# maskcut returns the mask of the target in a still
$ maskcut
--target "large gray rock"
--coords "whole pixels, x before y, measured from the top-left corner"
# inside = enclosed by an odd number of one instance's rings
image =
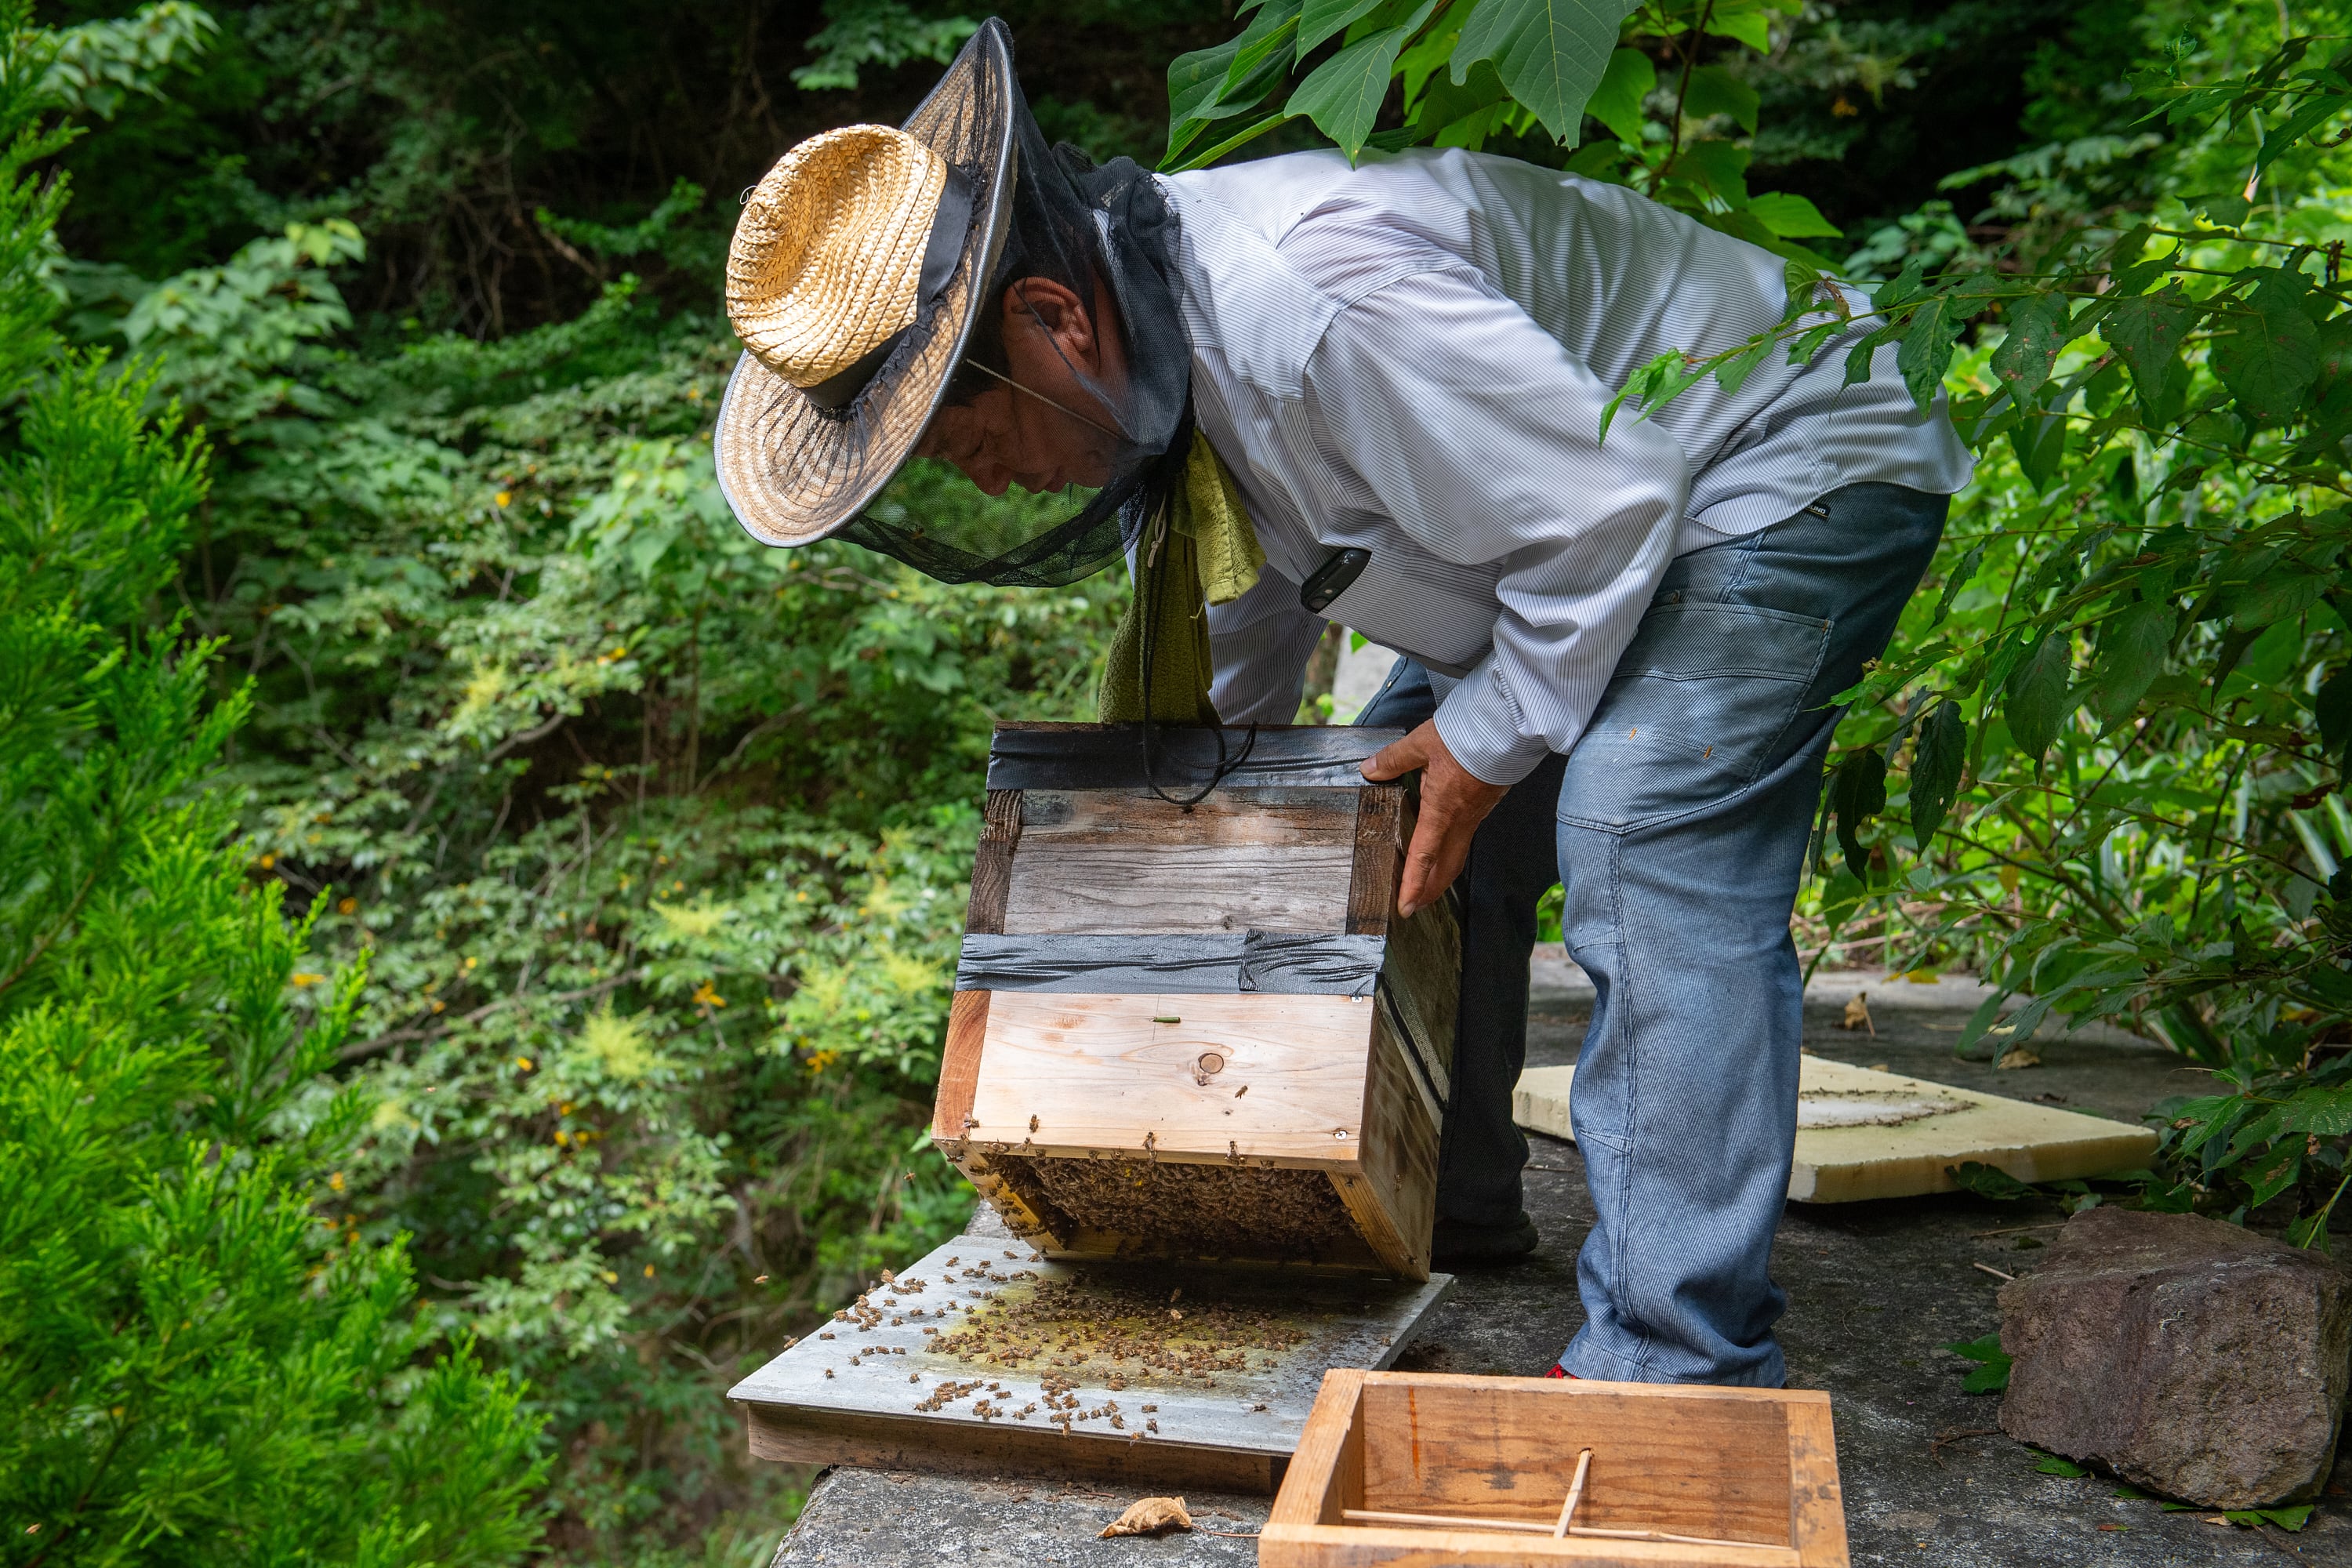
[[[2038,1270],[2000,1290],[2002,1346],[2014,1359],[2000,1423],[2011,1436],[2077,1460],[2099,1462],[2135,1485],[2209,1508],[2261,1507],[2313,1494],[2329,1473],[2352,1356],[2352,1272],[2330,1259],[2212,1219],[2097,1207],[2071,1220]]]

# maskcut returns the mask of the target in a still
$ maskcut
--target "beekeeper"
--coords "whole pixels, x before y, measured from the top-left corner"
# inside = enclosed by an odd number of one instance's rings
[[[1601,415],[1631,374],[1668,350],[1712,354],[1780,321],[1787,294],[1781,260],[1622,189],[1497,156],[1424,150],[1363,160],[1310,152],[1166,177],[1046,146],[1015,81],[1008,32],[992,20],[902,130],[852,126],[795,146],[749,195],[729,261],[729,309],[745,346],[715,434],[719,480],[743,527],[773,545],[846,538],[951,582],[1056,585],[1128,560],[1137,592],[1102,682],[1103,717],[1165,722],[1288,722],[1318,636],[1337,621],[1403,656],[1362,721],[1410,731],[1364,765],[1374,780],[1420,772],[1420,810],[1400,900],[1407,913],[1463,880],[1465,973],[1439,1184],[1438,1260],[1457,1266],[1531,1252],[1509,1093],[1522,1063],[1536,900],[1558,879],[1567,948],[1597,989],[1572,1108],[1596,1219],[1578,1259],[1585,1321],[1553,1370],[1601,1379],[1778,1385],[1785,1380],[1769,1258],[1792,1158],[1801,1046],[1801,974],[1789,928],[1840,693],[1885,647],[1970,464],[1941,410],[1920,413],[1893,370],[1893,348],[1849,373],[1867,300],[1822,292],[1823,321],[1853,312],[1803,363],[1769,353],[1733,391],[1708,377],[1647,417]],[[864,509],[914,455],[952,462],[985,491],[1090,489],[1076,515],[1032,529],[981,508],[968,520],[879,520]]]

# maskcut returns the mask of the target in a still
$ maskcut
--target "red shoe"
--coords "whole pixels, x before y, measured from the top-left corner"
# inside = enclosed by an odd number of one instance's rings
[[[1580,1380],[1575,1374],[1568,1373],[1556,1363],[1542,1376],[1548,1379]]]

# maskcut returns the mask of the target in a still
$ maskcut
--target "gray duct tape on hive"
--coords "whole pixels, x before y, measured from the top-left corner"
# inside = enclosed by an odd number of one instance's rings
[[[1240,753],[1249,731],[1231,728],[1221,731],[1201,727],[1154,726],[1152,739],[1154,767],[1149,778],[1143,765],[1141,725],[1025,727],[1000,726],[993,734],[986,782],[989,790],[1062,790],[1147,788],[1154,777],[1164,786],[1206,783],[1216,772],[1222,761]],[[1223,779],[1223,788],[1311,787],[1363,787],[1360,763],[1404,734],[1403,731],[1342,726],[1260,730],[1244,760]]]
[[[956,980],[957,990],[1036,991],[1094,994],[1265,994],[1370,996],[1379,977],[1386,944],[1382,936],[1253,931],[1239,932],[1133,934],[1063,933],[1028,936],[974,933],[965,936]]]

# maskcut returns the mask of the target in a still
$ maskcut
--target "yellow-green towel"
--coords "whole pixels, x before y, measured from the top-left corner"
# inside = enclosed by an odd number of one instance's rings
[[[1230,603],[1255,584],[1265,558],[1233,478],[1206,438],[1196,430],[1181,485],[1171,498],[1167,516],[1148,529],[1137,556],[1132,596],[1113,637],[1097,689],[1098,718],[1105,722],[1134,722],[1148,717],[1160,723],[1212,725],[1219,721],[1208,698],[1213,671],[1204,605]],[[1154,584],[1159,584],[1150,693],[1144,691],[1142,658],[1145,625],[1151,619]]]

